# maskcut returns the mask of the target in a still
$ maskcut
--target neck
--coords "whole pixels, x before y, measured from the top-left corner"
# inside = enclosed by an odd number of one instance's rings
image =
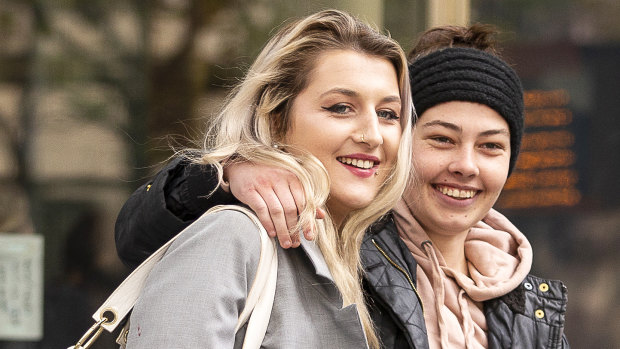
[[[449,235],[436,233],[427,231],[427,234],[435,247],[435,248],[439,250],[447,266],[466,275],[469,275],[464,249],[464,244],[468,231],[455,235]]]
[[[349,212],[350,211],[343,210],[339,210],[329,206],[329,203],[326,205],[332,221],[335,227],[339,230],[340,230],[342,224]]]

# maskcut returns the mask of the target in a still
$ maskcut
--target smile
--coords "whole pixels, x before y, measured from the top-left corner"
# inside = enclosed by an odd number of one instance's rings
[[[362,169],[369,169],[375,166],[375,161],[371,160],[365,160],[346,157],[338,157],[337,160],[342,163],[345,164]]]
[[[473,190],[459,189],[440,185],[436,185],[435,187],[438,191],[447,196],[458,199],[468,199],[473,197],[477,194],[478,190]]]

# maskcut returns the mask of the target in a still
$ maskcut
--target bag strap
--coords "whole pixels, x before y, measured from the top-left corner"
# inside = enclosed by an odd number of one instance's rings
[[[252,211],[244,207],[230,205],[231,207],[247,214],[259,228],[261,240],[261,252],[257,268],[257,272],[247,297],[245,306],[239,316],[238,322],[235,328],[235,333],[248,321],[242,349],[260,348],[266,332],[270,317],[275,295],[278,264],[276,243],[275,239],[269,237],[265,229]]]
[[[244,342],[244,348],[260,348],[269,320],[274,299],[277,275],[277,252],[275,239],[269,237],[266,231],[254,213],[247,208],[235,205],[220,205],[209,210],[204,215],[210,214],[224,210],[234,210],[244,213],[256,224],[260,231],[261,251],[256,275],[247,297],[245,307],[241,312],[235,329],[235,333],[248,321]],[[172,238],[144,261],[120,284],[92,316],[96,323],[89,329],[73,348],[78,349],[86,349],[91,346],[104,329],[109,332],[113,332],[133,308],[145,284],[147,278],[152,269],[167,251],[170,246],[188,227]]]

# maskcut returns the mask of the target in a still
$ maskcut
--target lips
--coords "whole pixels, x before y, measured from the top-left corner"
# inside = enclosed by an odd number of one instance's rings
[[[371,177],[377,173],[380,161],[377,157],[366,154],[359,153],[361,154],[352,154],[345,156],[338,156],[336,159],[348,170],[356,176],[365,179]]]
[[[461,189],[453,187],[442,185],[434,185],[435,189],[447,196],[460,200],[464,200],[472,198],[480,191],[471,189]]]
[[[338,157],[337,160],[342,163],[348,165],[362,169],[369,169],[374,167],[375,166],[375,162],[374,160],[366,159],[361,159],[346,157]]]

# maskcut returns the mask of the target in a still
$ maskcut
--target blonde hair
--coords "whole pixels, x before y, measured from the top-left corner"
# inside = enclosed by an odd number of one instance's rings
[[[370,346],[376,348],[380,345],[367,309],[361,285],[362,273],[360,258],[360,248],[363,236],[368,227],[393,207],[402,194],[407,181],[411,158],[411,101],[406,58],[401,48],[395,41],[348,14],[337,10],[325,10],[282,27],[269,41],[256,59],[243,80],[231,93],[224,108],[214,119],[205,139],[204,148],[195,161],[216,166],[222,182],[222,163],[229,161],[248,161],[276,166],[286,169],[297,175],[304,189],[306,200],[306,206],[300,217],[297,230],[308,223],[316,227],[316,242],[321,250],[343,299],[343,306],[356,303]],[[322,224],[315,220],[316,208],[324,205],[329,195],[329,177],[323,165],[312,155],[296,155],[286,152],[286,143],[276,149],[272,145],[282,142],[290,125],[289,112],[295,97],[305,88],[318,56],[325,51],[338,49],[351,50],[387,60],[393,65],[397,73],[402,106],[401,115],[402,134],[397,159],[392,169],[386,169],[390,174],[381,187],[377,197],[368,207],[351,212],[337,230],[328,214]]]

